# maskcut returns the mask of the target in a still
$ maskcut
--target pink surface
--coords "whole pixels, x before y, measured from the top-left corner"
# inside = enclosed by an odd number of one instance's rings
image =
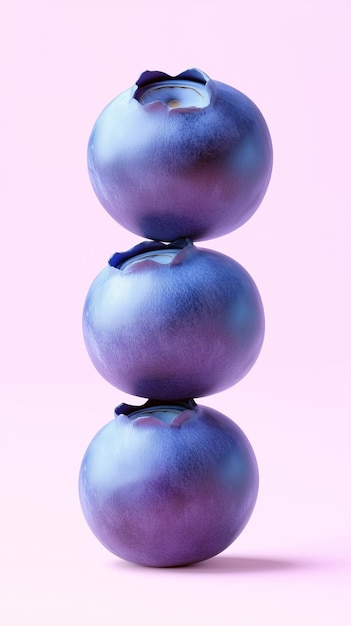
[[[351,624],[350,455],[350,220],[349,203],[350,154],[350,5],[347,0],[218,2],[0,2],[1,114],[1,331],[1,597],[0,620],[3,626],[132,623],[152,617],[153,623],[220,624],[287,626],[299,624],[342,626]],[[108,385],[93,368],[82,341],[81,312],[88,287],[113,252],[126,249],[141,240],[116,225],[96,200],[86,172],[86,147],[91,128],[101,109],[116,95],[131,85],[144,69],[158,69],[174,75],[190,67],[200,67],[213,78],[231,84],[254,100],[266,118],[274,142],[274,171],[266,197],[253,219],[232,234],[200,244],[236,258],[250,273],[259,287],[266,313],[266,339],[259,359],[246,378],[228,391],[200,400],[233,418],[246,433],[256,453],[261,475],[259,498],[251,520],[237,541],[219,557],[190,568],[163,570],[141,568],[116,559],[99,544],[87,526],[80,509],[77,485],[79,468],[84,451],[97,430],[112,419],[115,405],[134,399]]]

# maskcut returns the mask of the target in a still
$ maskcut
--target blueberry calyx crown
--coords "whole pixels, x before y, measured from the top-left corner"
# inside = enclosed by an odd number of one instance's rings
[[[139,426],[146,425],[179,427],[189,419],[189,411],[196,409],[197,405],[193,398],[171,401],[167,404],[162,400],[150,399],[140,406],[136,406],[123,403],[116,407],[115,412],[115,416],[125,416],[132,422]]]
[[[143,72],[137,81],[133,97],[136,100],[142,105],[151,105],[156,103],[166,105],[169,110],[175,109],[182,110],[205,108],[210,104],[211,95],[208,89],[209,77],[202,71],[194,68],[185,71],[173,77],[163,72],[157,71],[147,71]]]
[[[150,252],[154,252],[172,250],[181,250],[190,245],[193,245],[191,239],[187,238],[181,238],[166,244],[159,241],[144,241],[128,250],[123,252],[117,252],[112,255],[108,262],[109,265],[117,269],[122,269],[128,262],[136,257]]]
[[[210,80],[209,76],[201,70],[193,68],[180,73],[176,76],[172,76],[166,73],[159,71],[151,71],[147,70],[142,73],[136,82],[136,84],[139,89],[150,86],[150,84],[154,83],[158,83],[171,80],[181,80],[188,81],[197,82],[204,85]]]

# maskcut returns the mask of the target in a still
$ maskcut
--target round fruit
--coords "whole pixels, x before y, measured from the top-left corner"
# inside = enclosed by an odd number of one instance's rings
[[[108,550],[122,558],[142,565],[163,567],[189,564],[207,559],[221,552],[233,542],[248,522],[255,504],[258,490],[258,471],[255,456],[249,441],[239,427],[226,416],[210,408],[196,405],[193,400],[167,405],[149,401],[143,407],[133,407],[123,404],[116,408],[114,420],[101,429],[91,442],[82,461],[79,483],[81,505],[88,524],[95,535]]]
[[[243,267],[229,257],[218,252],[197,248],[188,240],[179,240],[168,245],[155,242],[145,242],[122,254],[117,253],[110,260],[109,265],[96,277],[89,290],[83,311],[83,330],[86,346],[92,362],[104,378],[119,389],[136,396],[169,400],[210,395],[232,386],[249,371],[258,357],[264,337],[264,315],[261,299],[255,283]]]
[[[198,70],[189,70],[175,77],[159,72],[144,72],[134,86],[118,96],[102,111],[93,128],[88,145],[88,166],[90,178],[97,197],[113,218],[128,230],[147,238],[168,241],[183,237],[199,240],[214,238],[236,229],[250,218],[261,203],[270,179],[272,166],[272,148],[270,136],[265,120],[256,105],[246,96],[239,91],[218,81],[210,80],[206,74]]]

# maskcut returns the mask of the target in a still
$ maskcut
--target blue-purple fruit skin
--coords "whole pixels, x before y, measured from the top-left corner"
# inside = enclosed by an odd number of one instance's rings
[[[247,523],[255,506],[259,481],[257,464],[253,450],[245,434],[231,419],[211,408],[196,406],[182,411],[173,424],[167,424],[149,414],[136,420],[116,410],[115,419],[102,428],[90,443],[82,462],[79,479],[79,490],[82,509],[88,524],[95,535],[106,548],[119,557],[141,565],[161,567],[185,565],[211,558],[224,550],[236,539]]]
[[[94,280],[88,292],[83,311],[83,334],[88,353],[95,367],[106,380],[119,389],[136,396],[166,400],[206,396],[231,387],[246,375],[258,357],[264,339],[264,312],[259,292],[252,278],[241,265],[229,257],[218,252],[196,247],[190,242],[177,252],[170,263],[162,264],[146,259],[120,269],[109,264]]]
[[[114,219],[125,228],[143,237],[164,241],[185,237],[195,240],[206,240],[229,233],[243,224],[253,215],[263,199],[270,179],[272,167],[272,143],[266,122],[257,106],[243,93],[225,84],[206,78],[210,102],[205,108],[197,107],[171,108],[162,102],[140,103],[137,98],[139,86],[135,85],[115,98],[100,114],[93,128],[88,145],[88,167],[90,179],[99,201]],[[145,72],[142,76],[156,74]],[[197,70],[198,75],[207,76]]]

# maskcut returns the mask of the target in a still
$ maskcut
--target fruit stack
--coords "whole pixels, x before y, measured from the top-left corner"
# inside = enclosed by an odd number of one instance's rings
[[[88,525],[104,546],[119,557],[143,565],[163,567],[184,565],[211,558],[229,546],[244,528],[255,506],[258,488],[258,470],[254,452],[244,433],[230,418],[209,407],[198,405],[194,399],[219,392],[234,385],[251,369],[261,349],[264,333],[264,315],[261,299],[255,283],[243,266],[224,254],[195,246],[193,242],[218,237],[237,229],[253,215],[267,190],[272,168],[272,146],[267,124],[255,104],[238,90],[210,78],[194,68],[172,77],[162,72],[144,72],[134,86],[117,97],[102,111],[95,124],[88,145],[89,175],[97,197],[108,212],[121,226],[147,239],[126,252],[115,253],[91,285],[84,307],[83,332],[88,354],[100,374],[118,389],[144,399],[140,406],[121,404],[115,409],[114,420],[102,428],[90,443],[82,462],[79,479],[80,501]]]

